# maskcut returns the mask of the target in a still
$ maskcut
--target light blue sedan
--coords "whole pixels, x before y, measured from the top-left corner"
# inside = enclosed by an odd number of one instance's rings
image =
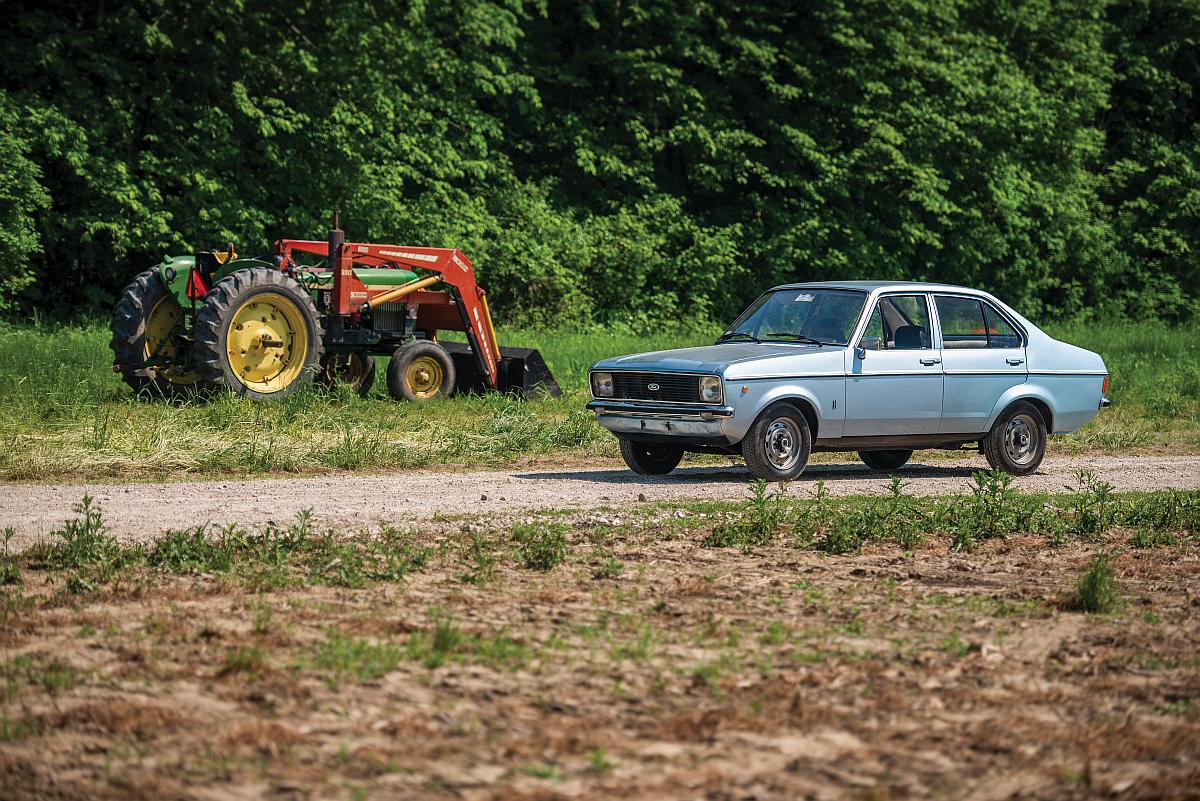
[[[812,451],[855,451],[870,468],[891,472],[905,465],[915,449],[980,449],[992,466],[1020,476],[1034,472],[1043,459],[1048,433],[1071,433],[1094,418],[1107,403],[1108,375],[1100,355],[1053,339],[1020,314],[984,291],[933,283],[845,281],[780,285],[758,298],[712,346],[643,353],[603,360],[590,369],[591,403],[601,425],[619,437],[623,458],[639,474],[665,474],[676,468],[685,452],[741,454],[753,475],[775,482],[799,477]]]

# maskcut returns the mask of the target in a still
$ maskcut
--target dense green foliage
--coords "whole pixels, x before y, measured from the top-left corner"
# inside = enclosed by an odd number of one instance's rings
[[[989,287],[1030,315],[1113,315],[1187,320],[1197,312],[1200,277],[1200,6],[1190,0],[775,1],[559,0],[348,0],[341,3],[167,0],[90,4],[10,2],[0,52],[0,312],[104,306],[131,275],[161,254],[237,241],[245,252],[263,251],[276,236],[323,237],[330,209],[341,209],[350,239],[461,246],[474,260],[502,318],[530,326],[728,317],[763,287],[784,280],[864,277],[937,279]]]

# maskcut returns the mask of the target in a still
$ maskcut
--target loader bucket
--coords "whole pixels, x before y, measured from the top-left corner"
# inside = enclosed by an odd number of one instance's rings
[[[528,398],[535,398],[544,392],[554,397],[561,397],[561,391],[538,350],[524,348],[500,347],[501,360],[499,378],[499,391],[517,392]],[[455,392],[484,392],[488,390],[478,363],[469,346],[464,343],[438,343],[450,353],[457,374]]]

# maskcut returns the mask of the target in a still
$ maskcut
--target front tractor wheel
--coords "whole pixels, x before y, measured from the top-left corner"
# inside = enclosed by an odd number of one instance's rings
[[[453,362],[448,352],[434,342],[418,340],[402,346],[394,352],[387,369],[387,382],[389,394],[396,400],[425,401],[438,397],[447,397],[453,392],[456,380],[456,374]]]
[[[321,362],[321,369],[318,375],[319,382],[328,387],[332,387],[339,382],[345,383],[361,397],[367,397],[374,383],[376,372],[376,364],[372,353],[361,351],[326,353]]]
[[[200,374],[187,361],[187,350],[180,341],[183,319],[181,306],[159,279],[155,268],[139,274],[124,290],[114,309],[110,325],[111,336],[110,347],[114,354],[114,365],[125,382],[137,392],[146,391],[161,396],[183,395],[200,387]]]
[[[204,379],[213,385],[256,400],[286,396],[311,380],[318,369],[323,347],[323,334],[317,311],[308,293],[298,282],[278,271],[268,268],[252,268],[237,271],[216,283],[206,296],[204,305],[197,316],[195,358]]]

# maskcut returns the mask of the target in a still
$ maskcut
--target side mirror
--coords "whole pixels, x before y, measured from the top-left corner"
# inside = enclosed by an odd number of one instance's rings
[[[862,337],[859,342],[855,350],[856,356],[861,360],[866,358],[866,353],[869,349],[878,351],[883,349],[883,340],[879,337]]]

